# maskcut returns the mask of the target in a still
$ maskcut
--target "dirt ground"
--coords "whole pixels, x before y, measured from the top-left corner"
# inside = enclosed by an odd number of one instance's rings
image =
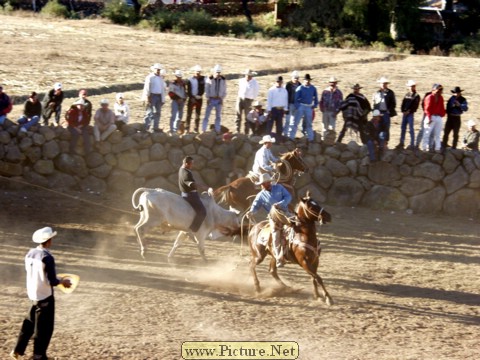
[[[301,360],[433,359],[437,360],[478,359],[480,346],[480,226],[477,219],[431,216],[343,207],[326,207],[333,216],[333,223],[318,228],[323,247],[319,272],[335,302],[331,307],[313,299],[311,280],[298,266],[288,265],[278,272],[291,288],[278,288],[268,273],[266,263],[258,266],[263,292],[255,295],[248,269],[248,248],[225,238],[207,241],[206,252],[209,262],[203,263],[194,244],[187,242],[179,248],[173,263],[167,263],[166,257],[176,235],[151,232],[148,259],[142,260],[133,232],[138,215],[131,213],[130,193],[120,197],[82,193],[61,194],[13,183],[0,177],[0,275],[3,286],[0,295],[0,358],[5,359],[14,345],[22,319],[29,306],[25,289],[24,255],[32,245],[31,234],[38,228],[51,225],[59,233],[52,248],[59,272],[77,273],[82,278],[78,290],[68,295],[56,291],[57,308],[56,328],[49,350],[50,356],[60,359],[133,359],[178,360],[183,341],[297,341]],[[478,69],[479,60],[414,57],[391,61],[363,61],[364,67],[356,68],[357,60],[383,58],[386,54],[335,50],[294,48],[291,43],[248,41],[236,39],[200,38],[132,30],[96,21],[49,22],[37,18],[0,16],[5,51],[0,58],[0,78],[7,93],[21,95],[38,86],[42,91],[59,79],[71,88],[100,88],[104,85],[141,82],[151,64],[159,60],[173,69],[173,59],[181,59],[183,69],[198,62],[205,66],[219,62],[228,69],[240,72],[251,57],[257,69],[306,67],[310,64],[325,64],[310,71],[319,79],[334,75],[346,78],[355,70],[360,83],[365,83],[369,94],[375,88],[374,80],[385,73],[393,78],[400,94],[408,77],[414,77],[429,84],[435,82],[435,72],[409,71],[415,66],[435,67],[449,82],[444,86],[468,85],[474,115],[479,83],[466,82]],[[129,92],[134,105],[140,110],[139,91]],[[291,57],[297,51],[308,51],[310,58]],[[272,81],[272,75],[260,78],[264,85]],[[274,55],[278,62],[270,64]]]

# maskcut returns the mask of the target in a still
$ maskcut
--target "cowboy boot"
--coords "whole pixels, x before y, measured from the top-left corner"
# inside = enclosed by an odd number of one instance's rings
[[[274,256],[276,260],[276,267],[279,268],[284,266],[283,250],[281,244],[281,231],[276,231],[272,232],[272,246],[274,254]]]

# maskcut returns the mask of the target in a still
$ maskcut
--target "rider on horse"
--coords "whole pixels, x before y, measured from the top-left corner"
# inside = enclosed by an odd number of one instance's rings
[[[272,153],[270,149],[275,141],[275,138],[273,138],[269,135],[265,135],[259,143],[264,145],[256,152],[253,168],[253,172],[258,175],[265,173],[271,174],[274,170],[274,166],[271,165],[274,164],[279,160]]]
[[[206,217],[206,210],[203,204],[197,191],[197,188],[201,186],[206,188],[206,186],[198,185],[195,181],[191,170],[193,166],[193,158],[189,156],[185,156],[182,167],[180,167],[178,175],[179,188],[181,192],[181,196],[190,204],[195,211],[196,214],[189,229],[193,232],[197,232]],[[209,193],[213,192],[212,188],[208,188]]]
[[[288,210],[288,206],[292,199],[292,197],[287,189],[282,184],[272,184],[271,176],[267,173],[261,175],[259,180],[255,185],[261,185],[262,189],[256,196],[247,215],[249,218],[262,207],[269,213],[268,218],[272,236],[273,243],[272,245],[277,267],[283,267],[284,263],[282,245],[283,225],[288,222],[288,219],[291,215]],[[272,207],[283,216],[272,216]]]

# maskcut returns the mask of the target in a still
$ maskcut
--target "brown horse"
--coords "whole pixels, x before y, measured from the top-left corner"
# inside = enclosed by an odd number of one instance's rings
[[[306,196],[300,199],[296,207],[297,222],[284,231],[288,242],[284,251],[287,262],[295,263],[299,265],[312,277],[314,289],[314,296],[317,300],[320,296],[318,289],[318,284],[322,288],[325,301],[328,305],[332,305],[333,301],[326,289],[321,278],[317,273],[321,249],[316,234],[316,222],[323,224],[331,221],[331,215],[327,212],[314,200],[310,198],[308,191]],[[270,272],[277,282],[283,286],[286,286],[279,277],[277,272],[276,261],[271,248],[272,238],[270,228],[268,221],[263,221],[254,225],[250,230],[248,235],[252,258],[249,266],[253,276],[256,291],[260,293],[260,286],[256,271],[256,266],[262,262],[268,254],[271,256],[270,267]]]
[[[243,212],[249,208],[254,197],[260,189],[256,187],[253,181],[248,177],[241,177],[226,185],[219,188],[214,191],[214,196],[217,203],[224,203],[239,212]],[[284,185],[293,195],[293,191],[292,181],[296,172],[308,172],[308,167],[302,158],[302,154],[301,149],[296,148],[296,149],[281,155],[277,170],[280,176],[278,182]]]

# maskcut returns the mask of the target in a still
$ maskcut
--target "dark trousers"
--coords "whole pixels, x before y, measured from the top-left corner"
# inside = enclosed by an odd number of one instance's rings
[[[275,135],[276,141],[281,141],[282,139],[283,127],[283,119],[284,111],[285,110],[281,109],[272,108],[271,110],[270,117],[268,120],[267,125],[267,134],[271,134],[272,132],[273,126],[275,125],[276,130]]]
[[[198,192],[190,192],[186,196],[182,197],[191,205],[195,212],[195,216],[189,229],[193,232],[197,232],[206,217],[206,210],[199,196]]]
[[[41,355],[47,360],[47,349],[53,333],[54,327],[55,302],[53,295],[41,301],[34,302],[26,317],[23,322],[14,351],[21,355],[24,355],[27,345],[33,334],[34,344],[34,355]]]
[[[89,128],[83,128],[81,134],[74,128],[68,125],[68,129],[71,135],[69,150],[72,155],[75,151],[75,150],[78,140],[78,139],[81,135],[83,139],[84,150],[86,154],[90,152],[91,151],[90,136],[88,129]]]
[[[194,131],[197,132],[199,131],[199,125],[201,108],[202,108],[203,99],[197,99],[194,97],[189,97],[188,99],[187,106],[186,127],[186,131],[190,131],[191,119],[194,108],[195,110],[195,120]]]
[[[459,132],[461,124],[461,116],[448,114],[447,116],[447,120],[444,129],[444,134],[442,143],[443,147],[446,147],[448,143],[448,138],[451,131],[453,130],[453,136],[452,149],[456,149],[459,137]]]

